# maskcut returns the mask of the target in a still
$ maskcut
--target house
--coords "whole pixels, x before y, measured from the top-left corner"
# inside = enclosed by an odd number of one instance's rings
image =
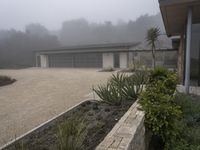
[[[130,52],[131,48],[132,48],[138,45],[138,43],[113,43],[111,44],[90,45],[74,46],[70,46],[56,49],[36,51],[36,66],[41,67],[58,67],[77,68],[127,68],[129,63],[131,62],[131,56]]]
[[[143,43],[110,43],[112,44],[89,45],[76,46],[72,46],[54,49],[48,50],[44,50],[36,51],[36,66],[46,68],[48,67],[53,68],[51,67],[57,68],[61,67],[70,68],[117,68],[125,69],[129,67],[129,65],[135,63],[133,62],[138,62],[149,67],[152,67],[152,57],[151,50]],[[161,49],[156,50],[157,58],[156,64],[158,65],[165,66],[171,68],[176,68],[176,63],[177,49],[167,48],[159,48]]]
[[[178,36],[179,38],[178,62],[178,74],[180,81],[181,84],[185,85],[187,94],[189,91],[189,87],[192,86],[199,86],[200,84],[200,29],[200,0],[159,0],[161,12],[166,31],[167,35],[170,37],[174,36]]]

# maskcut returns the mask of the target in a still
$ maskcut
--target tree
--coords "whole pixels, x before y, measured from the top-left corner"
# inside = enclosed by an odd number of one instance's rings
[[[148,29],[146,37],[146,40],[149,47],[150,45],[152,52],[153,63],[153,67],[154,69],[156,65],[155,62],[155,55],[156,43],[158,42],[158,38],[160,34],[160,29],[157,27],[153,27],[149,29]]]

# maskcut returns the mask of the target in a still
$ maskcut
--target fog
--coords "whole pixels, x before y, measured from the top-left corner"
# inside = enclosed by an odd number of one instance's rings
[[[35,56],[33,51],[44,49],[54,48],[72,45],[86,45],[90,44],[113,43],[140,42],[143,43],[145,40],[146,33],[148,29],[155,26],[159,27],[162,33],[165,33],[163,22],[160,14],[157,0],[0,0],[0,68],[21,67],[29,67],[34,66]],[[165,35],[160,38],[160,46],[165,47],[170,45],[170,41]]]
[[[111,21],[116,24],[120,20],[128,21],[131,20],[136,20],[140,16],[145,14],[154,15],[159,12],[158,1],[156,0],[0,0],[0,29],[8,29],[13,28],[23,30],[25,26],[30,23],[39,23],[51,30],[56,30],[60,28],[63,21],[75,19],[80,18],[84,18],[90,22],[94,22],[101,23],[105,21]]]

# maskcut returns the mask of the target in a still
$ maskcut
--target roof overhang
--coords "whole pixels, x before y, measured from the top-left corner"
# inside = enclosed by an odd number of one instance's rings
[[[89,45],[84,45],[72,46],[57,48],[47,50],[43,50],[35,51],[37,55],[38,54],[50,54],[67,53],[102,53],[119,52],[126,52],[130,50],[133,47],[137,46],[140,43],[134,42],[136,43],[113,43],[107,44]]]
[[[183,33],[186,26],[187,20],[187,16],[189,8],[191,7],[193,12],[193,24],[200,23],[200,0],[159,0],[161,12],[165,27],[167,35],[170,36],[177,36],[182,34]]]

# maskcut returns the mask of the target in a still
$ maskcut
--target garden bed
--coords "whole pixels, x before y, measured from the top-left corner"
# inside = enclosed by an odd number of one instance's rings
[[[7,76],[1,76],[0,74],[0,86],[3,86],[11,84],[15,82],[16,80],[11,78]]]
[[[125,107],[107,105],[109,104],[96,101],[86,101],[64,114],[39,128],[27,135],[8,146],[3,150],[20,150],[24,149],[35,150],[50,150],[61,149],[59,138],[59,127],[64,126],[67,121],[73,120],[76,118],[80,118],[77,120],[83,120],[78,123],[80,123],[83,121],[86,125],[84,130],[86,134],[83,138],[83,144],[81,145],[81,149],[88,150],[94,150],[96,146],[100,143],[113,127],[117,122],[129,108],[132,105],[133,101],[126,101]]]

